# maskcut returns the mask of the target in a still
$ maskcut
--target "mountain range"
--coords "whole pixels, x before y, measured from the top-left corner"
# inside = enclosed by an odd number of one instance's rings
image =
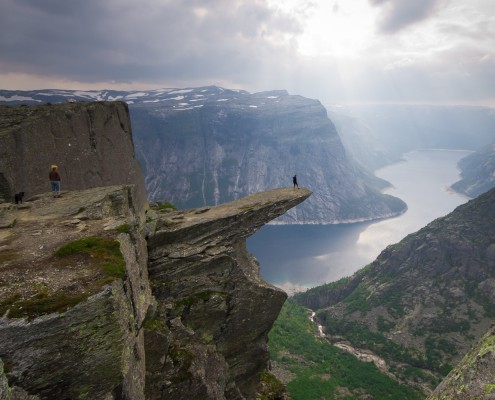
[[[347,156],[336,129],[320,101],[289,94],[285,91],[274,91],[251,94],[245,91],[231,90],[211,86],[199,88],[154,90],[146,92],[47,90],[37,91],[0,91],[0,101],[6,104],[36,104],[48,102],[120,100],[128,103],[130,111],[136,155],[142,166],[149,198],[153,201],[166,199],[181,208],[220,204],[255,192],[272,188],[292,186],[292,176],[297,175],[300,185],[310,188],[314,194],[305,204],[290,211],[276,222],[297,224],[355,222],[399,215],[407,209],[401,200],[378,192],[376,178],[355,165]]]

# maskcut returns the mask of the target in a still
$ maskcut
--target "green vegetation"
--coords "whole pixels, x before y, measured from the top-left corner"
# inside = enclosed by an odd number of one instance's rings
[[[157,211],[161,213],[165,213],[175,211],[177,210],[176,206],[175,206],[169,202],[160,202],[162,201],[158,202],[152,208]]]
[[[124,223],[115,228],[116,231],[120,233],[130,233],[130,225],[126,223]]]
[[[493,393],[494,391],[495,393],[495,384],[486,384],[484,388],[484,393],[488,395]]]
[[[385,399],[395,400],[422,399],[423,395],[409,387],[400,384],[377,369],[374,364],[360,361],[355,357],[333,346],[324,339],[318,338],[315,331],[315,326],[309,320],[306,309],[298,305],[292,300],[287,300],[269,336],[270,357],[297,377],[286,386],[294,400],[317,399],[357,399],[365,395],[376,400]]]
[[[394,322],[387,320],[382,316],[380,314],[377,319],[377,330],[380,332],[388,332],[395,326]]]
[[[467,281],[464,288],[467,296],[479,304],[484,308],[485,313],[485,317],[491,318],[495,318],[495,305],[488,296],[480,292],[478,288],[478,281]]]
[[[165,334],[167,334],[169,331],[163,319],[155,318],[151,318],[144,321],[143,326],[145,329],[159,332]]]
[[[351,313],[355,311],[359,311],[363,312],[371,310],[371,304],[367,300],[369,296],[369,292],[366,285],[364,283],[360,283],[351,293],[350,295],[345,298],[344,302],[347,303],[347,312]]]
[[[42,315],[57,312],[62,312],[82,301],[86,299],[89,295],[85,294],[72,295],[61,291],[58,291],[51,293],[45,290],[40,292],[29,298],[25,299],[18,293],[4,299],[0,303],[0,314],[5,314],[8,310],[8,318],[26,318],[30,320]]]
[[[258,387],[256,400],[272,400],[285,398],[284,396],[286,393],[286,389],[283,383],[279,380],[272,374],[266,370],[264,370],[261,375],[261,379],[259,387]]]
[[[0,315],[7,314],[9,318],[26,318],[30,320],[42,315],[58,312],[63,312],[86,299],[102,286],[118,278],[124,278],[126,271],[126,265],[120,250],[119,242],[110,238],[93,236],[68,243],[56,250],[54,254],[57,263],[61,262],[65,265],[77,265],[81,263],[95,272],[94,278],[90,281],[81,282],[80,287],[67,290],[55,289],[32,283],[25,292],[14,292],[0,300]]]
[[[355,321],[345,320],[335,320],[325,312],[321,312],[317,315],[325,322],[325,328],[328,333],[335,335],[343,335],[353,346],[361,348],[367,348],[386,360],[404,363],[412,367],[413,369],[406,369],[399,371],[397,375],[403,378],[408,378],[410,373],[414,368],[419,369],[426,369],[440,373],[443,376],[449,372],[452,366],[441,362],[442,357],[440,351],[451,355],[453,351],[446,340],[438,339],[427,341],[427,355],[426,359],[413,353],[405,347],[398,344],[390,340],[381,333],[370,331],[366,326]],[[440,382],[428,374],[426,381],[434,387]],[[419,376],[414,371],[413,376]]]
[[[116,278],[123,278],[125,275],[125,263],[122,255],[120,251],[120,245],[118,241],[113,239],[102,237],[91,236],[90,237],[78,240],[68,243],[61,247],[55,252],[55,256],[62,258],[76,257],[82,255],[90,256],[91,263],[94,267],[101,268],[105,275],[104,282],[109,282]]]

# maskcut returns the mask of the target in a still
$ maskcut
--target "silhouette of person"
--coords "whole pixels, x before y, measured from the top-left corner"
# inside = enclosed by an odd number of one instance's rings
[[[292,179],[294,188],[295,190],[297,186],[298,189],[299,188],[297,180],[297,176],[295,174]]]
[[[49,178],[51,185],[52,192],[54,197],[60,197],[60,182],[61,180],[60,175],[57,170],[57,166],[56,165],[52,165],[49,174]]]

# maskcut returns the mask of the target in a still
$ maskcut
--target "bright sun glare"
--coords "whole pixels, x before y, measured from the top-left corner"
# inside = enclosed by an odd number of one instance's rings
[[[361,0],[343,1],[339,0],[331,1],[318,1],[312,2],[297,0],[270,0],[271,5],[290,14],[299,20],[303,27],[303,32],[298,38],[298,49],[301,55],[310,57],[321,56],[327,56],[341,58],[355,58],[362,51],[370,45],[374,31],[375,10],[369,5],[368,0]]]

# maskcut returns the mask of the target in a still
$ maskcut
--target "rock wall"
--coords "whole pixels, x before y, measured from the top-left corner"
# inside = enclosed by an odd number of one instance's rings
[[[143,176],[138,163],[134,157],[134,150],[128,109],[127,104],[120,102],[78,102],[52,105],[48,104],[37,106],[0,106],[0,196],[5,201],[13,201],[14,194],[23,191],[28,197],[51,190],[48,177],[51,164],[58,164],[62,182],[62,190],[79,190],[101,186],[124,184],[134,184],[136,188],[135,200],[140,207],[146,202],[146,193]]]
[[[2,203],[0,209],[0,399],[18,400],[63,399],[254,399],[261,372],[268,362],[267,335],[286,297],[285,293],[261,280],[257,261],[245,250],[245,239],[258,228],[306,199],[311,194],[308,190],[279,189],[250,196],[222,206],[163,214],[164,209],[150,210],[147,203],[143,177],[135,159],[127,107],[124,103],[103,103],[99,102],[21,107],[0,107],[0,189],[6,198],[19,191],[27,192],[24,204]],[[51,164],[58,164],[62,177],[63,196],[54,199],[49,191],[47,174]],[[104,186],[112,183],[124,183],[128,185]]]
[[[306,190],[279,189],[261,193],[221,206],[162,214],[160,210],[147,212],[147,222],[143,223],[130,186],[113,186],[68,192],[55,200],[49,193],[36,196],[19,207],[9,205],[0,209],[0,220],[10,222],[0,224],[0,316],[0,399],[18,400],[65,399],[254,399],[261,372],[268,362],[267,335],[286,297],[285,293],[261,280],[257,261],[245,251],[245,239],[262,225],[304,200],[311,194]],[[90,251],[94,237],[117,241],[125,268],[121,273],[109,272],[107,255]],[[60,259],[55,250],[76,243],[79,250],[71,257]]]
[[[28,394],[37,399],[143,399],[145,380],[145,357],[143,332],[141,328],[148,310],[154,305],[147,274],[147,248],[145,239],[140,233],[142,211],[134,208],[132,198],[133,188],[127,185],[66,192],[62,198],[53,199],[50,194],[40,195],[18,207],[5,207],[0,210],[0,216],[11,223],[2,225],[0,232],[0,357],[4,365],[3,371],[8,383],[3,390],[0,383],[0,399],[23,400]],[[93,238],[100,238],[121,248],[116,264],[109,253],[103,253],[101,249],[92,253]],[[73,256],[61,258],[54,253],[63,246],[78,244],[78,250]]]
[[[148,352],[153,358],[147,360],[147,373],[146,390],[148,399],[254,399],[261,373],[268,361],[267,336],[286,298],[286,293],[262,280],[259,275],[259,266],[255,258],[246,252],[245,239],[263,225],[309,197],[309,190],[277,189],[256,194],[224,205],[168,214],[157,218],[148,239],[149,255],[149,275],[153,293],[159,305],[153,318],[155,329],[145,331],[146,343],[154,349]]]

